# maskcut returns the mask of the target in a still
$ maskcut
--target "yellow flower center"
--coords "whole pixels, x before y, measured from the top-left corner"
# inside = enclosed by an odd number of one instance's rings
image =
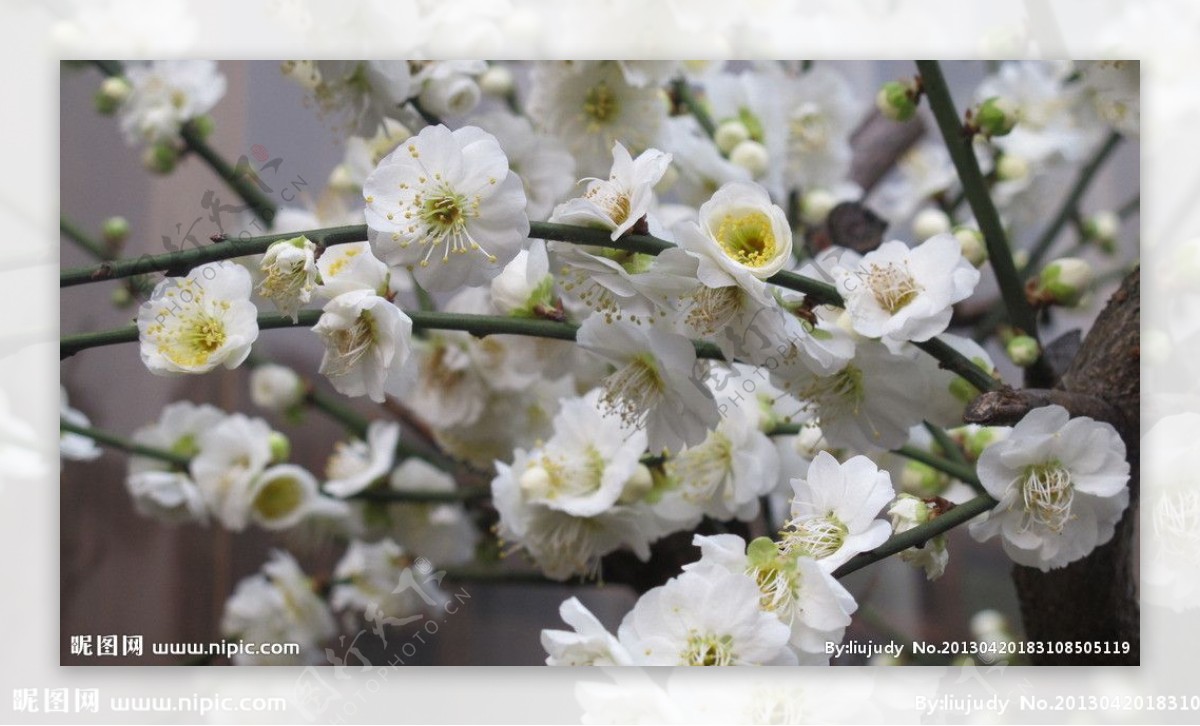
[[[825,516],[792,521],[783,533],[784,548],[791,553],[796,553],[818,559],[830,556],[840,549],[849,533],[848,527],[831,512]]]
[[[689,635],[685,649],[681,655],[681,659],[686,666],[719,666],[732,665],[735,661],[732,638],[728,635],[719,636],[712,633],[700,633],[693,630]]]
[[[599,126],[610,123],[619,114],[619,106],[617,94],[609,87],[607,81],[603,81],[587,90],[584,101],[583,111],[589,122],[589,129],[593,130]]]
[[[1061,533],[1062,529],[1071,518],[1070,512],[1074,493],[1070,472],[1057,461],[1051,461],[1027,467],[1019,480],[1027,518],[1025,528],[1034,523],[1042,525],[1056,533]]]
[[[776,257],[777,245],[770,218],[767,214],[761,211],[751,211],[743,213],[727,213],[721,220],[715,236],[720,248],[736,262],[751,267],[763,267]]]
[[[283,518],[298,508],[303,500],[299,481],[293,477],[279,477],[272,480],[260,489],[253,502],[254,509],[267,520],[274,520]]]

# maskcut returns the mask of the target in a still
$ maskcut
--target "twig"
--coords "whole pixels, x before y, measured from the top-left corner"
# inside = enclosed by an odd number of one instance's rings
[[[714,137],[716,126],[708,112],[694,95],[686,79],[680,78],[672,81],[672,87],[674,94],[680,105],[688,110],[709,137]]]

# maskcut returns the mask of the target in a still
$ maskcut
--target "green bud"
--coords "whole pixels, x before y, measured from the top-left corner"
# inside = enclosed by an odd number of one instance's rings
[[[976,461],[986,448],[998,440],[1002,430],[994,427],[976,426],[962,428],[961,443],[965,453],[969,460]]]
[[[205,139],[209,137],[215,129],[215,120],[209,115],[205,114],[191,119],[190,124],[201,139]]]
[[[1110,210],[1104,210],[1088,217],[1084,220],[1082,229],[1086,241],[1094,243],[1106,254],[1111,255],[1116,252],[1116,243],[1121,224],[1119,217]]]
[[[280,463],[288,460],[291,449],[290,442],[285,435],[277,431],[272,431],[268,438],[273,463]]]
[[[1052,262],[1043,269],[1037,283],[1038,291],[1043,300],[1050,303],[1070,307],[1077,306],[1091,285],[1093,277],[1091,264],[1079,258],[1062,258]]]
[[[123,285],[114,289],[111,295],[111,301],[114,306],[118,308],[124,308],[128,307],[134,302],[134,298],[128,288]]]
[[[1012,131],[1019,119],[1020,113],[1019,107],[1011,100],[1000,97],[993,97],[984,101],[978,108],[973,118],[974,123],[979,132],[986,137],[996,137],[1006,135]]]
[[[945,489],[949,482],[948,476],[923,463],[915,461],[907,461],[901,474],[901,486],[904,491],[923,497],[928,496],[937,496]]]
[[[103,115],[113,115],[129,96],[132,91],[132,87],[126,79],[119,77],[109,77],[103,81],[94,98],[96,111]]]
[[[876,96],[876,107],[886,117],[894,121],[903,122],[912,118],[916,111],[917,105],[916,93],[911,84],[898,81],[891,81],[884,84]]]
[[[105,241],[113,246],[118,246],[126,240],[130,231],[129,223],[126,219],[120,216],[115,216],[107,219],[103,222],[102,229],[102,235]]]
[[[1028,367],[1037,361],[1041,353],[1039,345],[1034,338],[1024,335],[1020,335],[1012,338],[1006,346],[1006,352],[1014,364],[1021,367]]]
[[[161,174],[168,174],[172,172],[177,164],[179,155],[177,149],[169,143],[158,143],[145,149],[142,156],[142,162],[144,167],[153,172]]]

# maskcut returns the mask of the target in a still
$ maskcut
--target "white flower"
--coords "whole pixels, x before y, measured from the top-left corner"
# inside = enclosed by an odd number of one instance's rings
[[[476,544],[479,538],[470,515],[462,505],[456,504],[393,503],[389,508],[393,535],[401,545],[441,565],[469,562],[474,558]],[[395,491],[436,492],[452,493],[457,489],[453,476],[414,456],[402,462],[389,476],[389,487]]]
[[[187,473],[171,471],[170,465],[160,460],[133,455],[130,459],[126,486],[139,513],[166,522],[207,522],[206,504],[199,488]],[[164,407],[157,422],[140,428],[132,434],[132,440],[140,444],[169,451],[185,457],[193,457],[200,451],[200,437],[225,419],[226,413],[210,405],[197,405],[187,401],[178,401]]]
[[[281,464],[269,468],[256,478],[251,488],[250,520],[267,530],[281,530],[295,526],[313,512],[322,510],[317,479],[302,467],[291,464]]]
[[[680,246],[697,254],[701,258],[697,276],[707,287],[716,288],[738,285],[764,302],[768,300],[762,281],[778,272],[791,262],[792,238],[790,226],[782,209],[773,204],[763,188],[753,183],[732,182],[723,186],[699,209],[699,225],[684,224],[680,229]]]
[[[401,105],[412,96],[412,79],[407,61],[363,61],[328,60],[314,62],[318,75],[312,92],[321,113],[344,117],[347,124],[347,131],[354,136],[372,137],[384,123],[385,118],[394,116]]]
[[[492,305],[502,314],[523,317],[535,317],[539,311],[548,312],[554,310],[554,278],[549,272],[549,261],[544,240],[535,240],[528,250],[521,250],[496,278],[492,280],[490,287]]]
[[[618,64],[614,62],[584,63],[582,67],[573,67],[573,62],[544,62],[536,64],[532,73],[532,88],[527,106],[528,113],[536,125],[561,139],[575,157],[578,174],[601,177],[608,169],[614,142],[621,141],[633,153],[640,153],[653,145],[666,116],[666,106],[656,87],[639,87],[628,84]]]
[[[494,135],[507,157],[511,171],[521,179],[527,200],[526,211],[529,218],[540,220],[548,216],[556,204],[568,194],[576,181],[575,160],[556,137],[535,131],[528,118],[504,112],[497,111],[473,117],[471,123]]]
[[[1111,425],[1085,417],[1071,418],[1065,408],[1055,405],[1031,410],[1014,428],[1009,436],[984,450],[976,467],[983,487],[1000,504],[970,526],[971,535],[981,542],[1001,534],[1004,551],[1017,563],[1047,571],[1075,562],[1109,540],[1129,501],[1128,483],[1130,471],[1124,443]]]
[[[672,665],[705,666],[728,665],[794,665],[797,661],[795,654],[787,647],[790,629],[772,614],[759,609],[761,594],[754,580],[748,574],[731,572],[716,567],[699,570],[690,570],[643,594],[617,630],[619,641],[639,665]]]
[[[413,581],[411,587],[401,587],[405,570],[412,577],[410,568],[412,561],[403,548],[390,539],[384,539],[372,544],[356,540],[352,542],[334,570],[334,579],[339,582],[331,591],[330,602],[335,610],[341,611],[350,609],[368,614],[368,619],[377,621],[385,618],[416,619],[427,605],[423,597],[435,598],[434,593],[421,589],[422,585]]]
[[[1082,82],[1091,93],[1093,105],[1102,118],[1122,133],[1137,137],[1140,131],[1140,62],[1135,60],[1104,60],[1080,63]]]
[[[849,172],[852,154],[849,141],[859,119],[861,109],[846,79],[827,65],[818,65],[784,86],[785,110],[787,129],[787,177],[790,184],[805,190],[833,185],[843,180]]]
[[[326,249],[317,262],[316,268],[320,275],[320,286],[316,289],[320,295],[330,300],[348,292],[367,290],[382,296],[387,295],[389,282],[389,270],[385,263],[376,258],[368,241],[338,245]]]
[[[258,335],[257,309],[250,300],[251,278],[245,268],[232,263],[213,262],[194,268],[183,278],[166,278],[156,286],[150,299],[140,306],[137,319],[142,360],[151,372],[160,375],[207,372],[222,364],[227,368],[235,368],[244,361]]]
[[[126,487],[139,514],[167,523],[177,523],[190,522],[207,523],[208,516],[204,498],[196,484],[186,473],[160,470],[146,470],[138,472],[130,472],[126,479]]]
[[[758,429],[758,420],[742,408],[734,405],[726,405],[720,422],[700,444],[685,448],[666,462],[666,473],[674,479],[674,484],[652,508],[657,514],[673,521],[690,521],[704,514],[721,521],[735,518],[747,521],[759,514],[759,498],[771,492],[776,487],[780,466],[779,457],[772,441]]]
[[[601,315],[591,315],[581,326],[577,335],[577,345],[615,366],[616,370],[603,380],[602,404],[628,425],[646,429],[650,451],[677,451],[683,446],[700,444],[718,422],[719,416],[711,393],[695,375],[696,351],[691,341],[682,336],[662,330],[649,330],[624,321],[606,322]]]
[[[405,313],[386,299],[369,290],[359,290],[341,294],[326,304],[321,317],[312,329],[322,340],[326,348],[319,371],[326,376],[337,391],[348,396],[368,395],[373,401],[382,402],[385,397],[384,387],[389,374],[401,368],[411,353],[412,321]]]
[[[777,617],[789,630],[789,643],[801,665],[829,663],[826,644],[840,642],[857,606],[853,597],[831,574],[832,570],[813,558],[782,551],[776,543],[765,537],[757,538],[748,544],[738,535],[697,536],[693,543],[701,549],[701,560],[683,567],[685,571],[704,572],[719,569],[732,573],[749,575],[760,593],[758,608]]]
[[[146,63],[131,63],[126,66],[126,76],[132,88],[130,95],[120,106],[120,126],[129,144],[168,142],[178,138],[180,128],[185,122],[209,112],[226,92],[226,79],[219,71],[215,61],[199,60],[162,60]]]
[[[272,459],[270,439],[272,431],[269,425],[261,419],[251,419],[241,414],[232,414],[200,433],[196,440],[197,452],[190,462],[189,470],[200,491],[209,510],[226,528],[235,531],[242,531],[250,521],[254,482]]]
[[[866,456],[856,456],[841,464],[828,452],[822,451],[812,460],[805,479],[791,480],[795,495],[792,503],[791,516],[783,533],[783,544],[786,552],[818,559],[831,570],[844,563],[856,554],[874,549],[888,539],[892,529],[887,522],[876,517],[895,496],[889,473],[880,469]]]
[[[376,481],[387,475],[392,467],[400,434],[399,424],[382,421],[373,421],[368,428],[366,442],[356,439],[349,442],[339,442],[326,467],[326,481],[323,487],[325,492],[335,497],[344,498],[364,490]]]
[[[776,71],[761,71],[753,70],[737,74],[725,73],[716,74],[704,84],[714,123],[721,125],[730,121],[740,122],[747,130],[748,140],[761,145],[767,156],[767,169],[756,177],[776,199],[783,199],[786,195],[784,172],[786,168],[788,133],[785,104],[787,95],[781,92],[782,87],[793,82]]]
[[[844,254],[832,273],[844,298],[855,332],[871,338],[881,338],[894,352],[903,341],[926,341],[944,331],[949,324],[953,311],[953,304],[970,296],[980,278],[980,273],[962,255],[960,242],[954,235],[946,233],[932,237],[911,250],[901,241],[886,242],[857,261],[851,253]]]
[[[102,454],[102,450],[91,437],[64,431],[60,433],[60,456],[65,459],[74,460],[94,460]],[[60,415],[61,419],[77,426],[90,427],[90,421],[85,414],[69,405],[68,395],[65,386],[60,386]]]
[[[548,654],[546,664],[552,666],[598,666],[633,665],[633,658],[620,643],[577,598],[573,597],[561,603],[559,610],[562,620],[572,627],[573,631],[542,629],[541,634],[541,644]]]
[[[663,148],[672,154],[672,168],[678,172],[678,180],[673,189],[684,203],[698,207],[709,199],[714,190],[729,182],[738,181],[748,182],[752,179],[749,171],[732,163],[724,157],[692,115],[670,117],[666,123],[661,141]]]
[[[282,665],[313,664],[322,662],[321,642],[335,635],[336,628],[332,615],[324,601],[314,592],[312,582],[302,571],[290,554],[276,550],[260,572],[240,581],[233,594],[226,602],[221,624],[221,632],[225,637],[259,644],[274,643],[296,643],[301,647],[298,655],[264,655],[240,653],[231,657],[235,665]]]
[[[275,412],[284,412],[300,403],[305,397],[305,387],[303,381],[290,367],[274,364],[265,364],[254,368],[251,373],[250,380],[251,399],[256,406]]]
[[[899,534],[926,523],[937,514],[934,504],[911,494],[901,493],[887,511],[891,519],[894,534]],[[903,551],[900,556],[904,561],[924,569],[928,579],[933,580],[942,577],[949,559],[945,535],[938,535],[918,547],[913,547]]]
[[[520,179],[509,170],[508,161],[496,138],[477,127],[464,127],[452,132],[441,125],[426,127],[382,161],[363,186],[367,220],[378,256],[390,265],[410,268],[418,281],[429,290],[448,290],[485,283],[520,250],[529,230],[525,196]]]
[[[272,301],[280,312],[296,321],[299,309],[308,303],[317,284],[317,268],[315,257],[316,245],[303,236],[272,244],[264,255],[259,267],[264,276],[258,288],[259,294]]]
[[[648,214],[654,199],[653,188],[661,180],[671,161],[672,156],[655,149],[646,149],[635,160],[619,141],[614,143],[612,150],[613,164],[608,179],[590,179],[584,196],[572,199],[558,206],[550,218],[551,222],[601,228],[612,232],[611,239],[615,240],[627,233]]]

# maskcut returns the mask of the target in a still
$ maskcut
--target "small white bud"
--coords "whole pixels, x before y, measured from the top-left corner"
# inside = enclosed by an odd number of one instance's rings
[[[829,190],[818,188],[804,194],[801,203],[801,217],[804,222],[810,225],[817,225],[823,223],[829,214],[839,201]]]
[[[255,405],[266,410],[278,412],[285,411],[301,402],[305,393],[303,383],[298,375],[290,368],[274,364],[267,364],[253,368],[250,378],[251,399]]]
[[[421,106],[427,111],[437,116],[444,117],[460,116],[469,113],[478,104],[481,95],[479,87],[472,78],[458,73],[450,76],[427,81],[419,96]]]
[[[1028,177],[1030,173],[1030,167],[1028,161],[1022,157],[1011,154],[1003,154],[999,159],[996,166],[996,173],[998,178],[1003,181],[1019,181]]]
[[[479,78],[479,86],[483,93],[496,97],[504,97],[514,91],[514,78],[510,69],[505,66],[492,64]]]
[[[339,164],[334,167],[329,176],[327,184],[330,189],[340,192],[358,192],[358,187],[354,182],[348,167],[346,164]]]
[[[750,131],[741,120],[731,119],[718,124],[714,134],[714,141],[721,152],[728,155],[742,142],[750,139]]]
[[[529,468],[519,477],[518,484],[523,494],[528,498],[539,498],[545,496],[549,489],[552,482],[549,474],[543,467],[535,465]]]
[[[273,463],[280,463],[285,461],[289,458],[291,449],[289,439],[283,434],[277,431],[272,431],[268,437],[269,446]]]
[[[959,240],[964,258],[977,268],[987,261],[988,255],[984,238],[978,229],[968,226],[960,226],[954,230],[954,236]]]
[[[1034,364],[1040,358],[1040,349],[1036,340],[1030,336],[1021,335],[1011,338],[1006,347],[1006,352],[1014,364],[1023,368]]]
[[[917,240],[926,240],[937,235],[949,232],[951,228],[951,221],[947,214],[939,209],[930,207],[922,210],[915,216],[912,224],[913,234]]]
[[[1066,257],[1053,261],[1042,270],[1038,280],[1038,290],[1047,302],[1069,307],[1078,305],[1089,288],[1093,279],[1092,266],[1086,261],[1079,258]]]
[[[730,153],[729,160],[734,164],[748,170],[754,178],[759,177],[768,170],[770,162],[770,156],[765,146],[758,142],[751,140],[746,140],[738,144]]]

